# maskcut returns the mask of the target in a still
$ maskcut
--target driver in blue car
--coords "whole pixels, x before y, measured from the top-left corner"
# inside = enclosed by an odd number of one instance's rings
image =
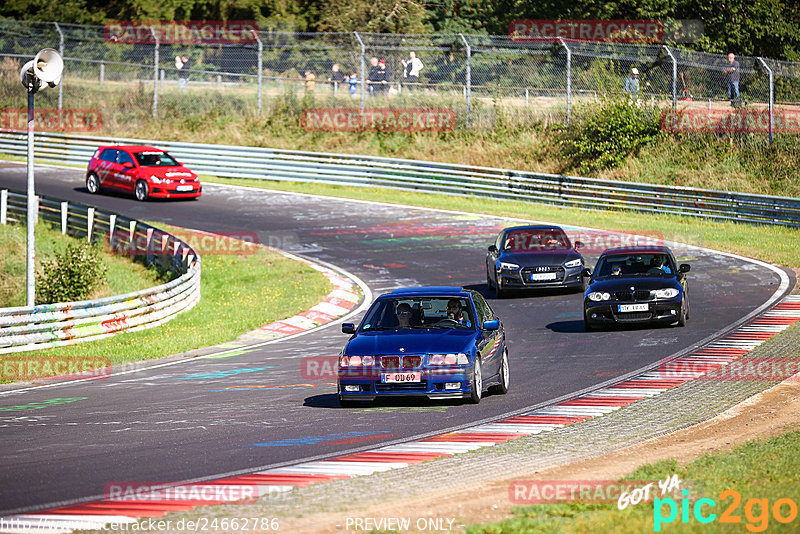
[[[399,328],[409,328],[411,325],[411,319],[412,313],[410,305],[406,303],[400,303],[396,309],[396,316],[399,324]]]
[[[462,325],[469,327],[471,326],[470,321],[464,316],[460,299],[449,299],[447,307],[447,317],[457,322]]]

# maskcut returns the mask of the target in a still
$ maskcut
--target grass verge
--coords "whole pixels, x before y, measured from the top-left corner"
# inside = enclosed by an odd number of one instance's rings
[[[751,441],[729,452],[706,455],[682,467],[673,459],[643,466],[625,478],[632,481],[663,480],[676,473],[681,481],[681,488],[689,491],[686,522],[682,513],[682,497],[679,493],[673,497],[677,514],[671,522],[660,521],[659,530],[654,530],[656,517],[669,517],[670,506],[662,503],[642,503],[619,510],[616,503],[569,502],[561,504],[541,504],[515,508],[512,518],[497,523],[470,526],[465,530],[469,534],[592,532],[638,533],[645,532],[699,532],[718,531],[753,532],[796,531],[799,524],[797,510],[800,505],[800,485],[797,480],[800,469],[800,431],[794,430],[770,439]],[[775,504],[781,498],[793,502],[794,518],[786,524],[779,522],[775,514]],[[705,500],[699,509],[705,517],[716,516],[707,524],[701,523],[694,514],[695,504],[701,498],[711,499],[715,504],[714,508]],[[778,511],[783,518],[791,517],[792,506],[783,500]],[[730,511],[730,522],[723,524],[722,515]],[[724,494],[727,489],[737,493]],[[736,494],[740,495],[740,502],[736,502]],[[660,495],[656,486],[656,498]]]
[[[592,211],[513,201],[500,201],[475,197],[465,197],[428,193],[420,193],[378,188],[365,188],[305,183],[277,182],[249,179],[231,179],[203,176],[205,182],[247,186],[344,198],[396,203],[424,207],[463,211],[494,216],[503,216],[560,223],[630,233],[660,234],[665,239],[742,255],[793,268],[800,267],[800,230],[774,226],[761,226],[723,222],[671,215],[650,215],[627,211]]]
[[[0,307],[9,307],[24,306],[26,302],[26,243],[27,235],[25,225],[0,225]],[[158,284],[157,274],[140,264],[131,262],[128,258],[101,252],[102,261],[106,267],[106,281],[89,295],[89,300],[117,294],[122,294],[147,288]],[[68,244],[79,242],[74,238],[65,235],[45,224],[38,224],[35,229],[36,245],[36,264],[40,272],[45,262],[65,250]]]
[[[294,315],[313,306],[332,290],[332,285],[322,274],[302,263],[291,260],[273,251],[259,248],[256,253],[247,255],[207,255],[202,256],[201,301],[191,310],[181,314],[171,321],[157,328],[119,335],[97,341],[24,353],[33,357],[93,357],[108,358],[113,364],[152,359],[228,341],[270,322]],[[161,228],[174,231],[178,228],[159,224]]]

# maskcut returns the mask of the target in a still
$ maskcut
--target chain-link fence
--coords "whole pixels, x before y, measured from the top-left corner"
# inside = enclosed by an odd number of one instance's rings
[[[570,122],[576,110],[608,94],[627,94],[632,101],[650,102],[669,110],[687,109],[708,114],[737,107],[769,114],[769,123],[757,137],[771,140],[781,123],[773,124],[773,113],[800,107],[800,63],[739,56],[739,98],[729,98],[728,57],[663,46],[545,39],[515,40],[508,36],[468,35],[402,35],[398,34],[254,32],[249,42],[202,44],[159,43],[156,33],[139,43],[114,42],[102,26],[0,20],[0,57],[4,73],[18,76],[19,65],[43,47],[59,49],[65,60],[65,76],[57,91],[42,91],[43,106],[104,109],[107,126],[125,128],[145,114],[162,120],[199,111],[257,116],[281,98],[294,95],[317,106],[354,108],[393,107],[444,107],[455,111],[459,127],[489,127],[500,109],[519,118]],[[411,52],[421,61],[422,70],[411,67]]]

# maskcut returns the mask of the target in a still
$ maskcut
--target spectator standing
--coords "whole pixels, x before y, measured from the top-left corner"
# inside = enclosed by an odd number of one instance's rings
[[[739,62],[735,60],[735,55],[732,53],[728,53],[728,67],[722,71],[726,75],[727,89],[729,98],[733,107],[737,106],[739,102],[739,92],[740,70],[740,66]]]
[[[639,70],[635,67],[631,69],[631,73],[629,77],[625,80],[624,87],[625,92],[628,93],[629,97],[633,100],[637,100],[639,95],[640,88],[639,75]]]
[[[379,66],[379,61],[377,57],[370,57],[370,70],[366,80],[367,88],[369,94],[374,95],[376,90],[380,90],[377,87],[381,80],[381,76]]]
[[[379,90],[383,93],[387,93],[389,91],[391,79],[390,73],[387,67],[385,58],[384,59],[379,60],[379,68],[378,75],[380,86]]]
[[[306,93],[310,93],[313,94],[315,87],[316,81],[316,77],[314,73],[308,70],[305,73],[305,85]]]
[[[185,90],[188,83],[191,64],[189,57],[187,55],[183,55],[180,59],[181,65],[179,69],[179,87]],[[176,67],[178,63],[176,56]]]
[[[358,89],[358,84],[359,82],[357,74],[354,71],[350,76],[350,77],[345,79],[349,86],[349,93],[354,99],[357,95]]]
[[[413,51],[409,51],[409,60],[400,60],[404,67],[404,77],[409,85],[408,86],[409,91],[412,91],[414,86],[418,81],[420,72],[424,67],[424,65],[420,59],[416,57],[416,53]]]
[[[331,75],[328,79],[329,82],[332,82],[333,89],[335,94],[338,92],[339,84],[345,80],[344,74],[340,70],[340,66],[337,62],[332,65],[332,70]]]

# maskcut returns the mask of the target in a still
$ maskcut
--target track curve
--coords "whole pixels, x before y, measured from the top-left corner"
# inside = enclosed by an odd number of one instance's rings
[[[1,414],[0,513],[18,512],[102,495],[106,482],[192,480],[227,473],[259,469],[331,455],[362,446],[372,446],[468,424],[521,409],[599,384],[691,347],[742,319],[776,295],[782,277],[767,266],[699,249],[675,249],[676,256],[693,264],[691,275],[692,320],[686,329],[666,328],[585,333],[581,322],[581,294],[556,292],[491,302],[506,325],[512,368],[512,387],[507,396],[488,396],[479,406],[399,401],[364,409],[339,410],[332,379],[314,380],[302,374],[302,357],[337,355],[347,337],[330,328],[271,343],[256,350],[227,358],[198,359],[89,382],[0,395],[0,409],[57,399],[70,401],[34,410],[2,410]],[[256,231],[262,243],[337,265],[361,277],[376,294],[404,285],[467,285],[485,292],[484,249],[507,220],[488,217],[302,195],[208,185],[199,202],[138,202],[125,196],[88,196],[80,170],[39,166],[36,175],[38,193],[97,205],[126,215],[214,232]],[[0,186],[24,190],[25,170],[22,165],[0,164]]]

